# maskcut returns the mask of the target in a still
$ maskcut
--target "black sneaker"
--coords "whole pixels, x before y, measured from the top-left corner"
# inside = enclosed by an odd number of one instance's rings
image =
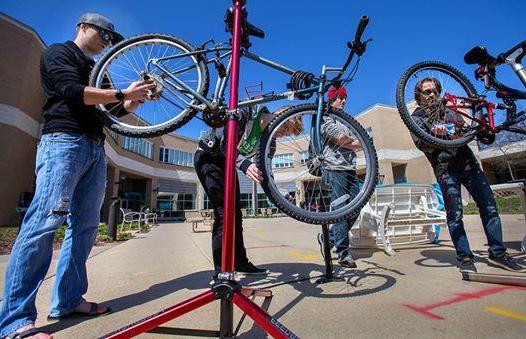
[[[493,264],[499,267],[509,271],[518,272],[524,272],[526,269],[522,266],[517,263],[514,258],[513,258],[506,253],[502,257],[498,258],[494,257],[491,254],[489,257],[489,261]]]
[[[355,268],[357,267],[356,263],[353,258],[351,254],[347,254],[342,258],[338,260],[339,265],[346,268]]]
[[[234,269],[236,272],[245,275],[265,275],[269,273],[269,270],[267,269],[258,268],[250,262],[245,263],[247,264],[240,265]]]
[[[477,273],[477,269],[475,265],[475,261],[473,258],[469,257],[464,257],[459,263],[459,268],[460,272],[466,272],[473,273]]]
[[[324,235],[322,233],[318,233],[317,238],[318,243],[320,248],[320,251],[323,259],[324,258],[325,260],[325,248]]]

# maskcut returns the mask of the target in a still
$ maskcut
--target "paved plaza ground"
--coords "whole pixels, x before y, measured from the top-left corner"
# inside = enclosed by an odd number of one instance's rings
[[[245,238],[250,259],[256,264],[270,269],[272,273],[264,280],[243,278],[242,283],[261,288],[269,288],[274,294],[269,310],[280,322],[302,338],[376,338],[383,337],[426,338],[526,338],[526,288],[520,288],[462,281],[455,262],[454,250],[448,234],[443,230],[440,244],[412,246],[397,250],[397,256],[391,257],[379,250],[358,250],[354,252],[359,268],[342,270],[335,264],[336,274],[344,279],[320,285],[315,283],[315,279],[286,283],[299,278],[318,276],[325,270],[316,239],[320,227],[305,224],[283,217],[279,218],[245,220]],[[150,231],[118,245],[95,247],[88,262],[90,289],[86,297],[90,300],[107,303],[115,312],[104,317],[67,320],[47,325],[46,318],[55,269],[51,269],[41,288],[36,302],[39,313],[37,324],[54,333],[56,338],[95,338],[205,291],[212,275],[210,233],[193,233],[189,223],[175,223],[156,226]],[[215,302],[169,323],[170,326],[210,329],[217,329],[219,321],[219,303]],[[503,215],[504,237],[510,253],[522,264],[526,264],[526,254],[519,253],[520,241],[526,233],[526,223],[522,215]],[[477,255],[479,272],[506,273],[488,264],[483,231],[477,216],[465,216],[471,246]],[[241,326],[239,338],[263,338],[267,336],[247,318]],[[8,256],[0,256],[1,290]],[[144,337],[163,337],[158,334],[145,334]],[[240,312],[235,312],[236,320],[241,316]]]

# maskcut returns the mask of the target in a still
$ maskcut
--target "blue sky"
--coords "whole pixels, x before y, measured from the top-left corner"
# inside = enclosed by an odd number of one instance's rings
[[[337,66],[342,64],[347,52],[346,43],[354,34],[356,25],[361,15],[368,15],[371,21],[363,37],[375,39],[362,59],[359,73],[349,87],[348,112],[356,114],[377,103],[394,105],[396,82],[405,69],[416,62],[427,60],[440,60],[459,67],[474,83],[473,73],[474,67],[463,64],[463,55],[475,45],[482,44],[495,55],[508,49],[526,38],[526,26],[524,22],[526,0],[482,0],[398,1],[378,0],[374,1],[328,0],[323,1],[295,0],[248,0],[249,20],[266,31],[267,37],[263,40],[253,38],[251,51],[291,67],[319,74],[322,64]],[[201,44],[209,38],[226,41],[228,37],[224,30],[223,20],[225,9],[232,3],[227,0],[115,1],[17,1],[5,0],[0,3],[0,10],[35,29],[47,44],[64,41],[73,37],[76,20],[85,11],[96,11],[112,19],[117,29],[126,37],[149,32],[166,33],[176,35],[196,45]],[[288,78],[247,61],[241,65],[241,88],[263,81],[265,91],[283,91]],[[510,86],[523,87],[509,68],[501,67],[499,77]],[[194,123],[180,131],[186,135],[195,137],[202,125]],[[476,83],[477,89],[482,90],[481,83]]]

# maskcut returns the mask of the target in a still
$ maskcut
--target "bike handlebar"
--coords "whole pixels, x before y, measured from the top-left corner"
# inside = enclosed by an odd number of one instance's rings
[[[365,29],[368,24],[369,20],[368,16],[362,16],[361,18],[356,32],[354,41],[360,41],[362,35]]]
[[[499,64],[501,64],[505,62],[506,58],[507,58],[514,52],[519,48],[523,48],[523,53],[521,53],[519,57],[516,61],[520,63],[522,58],[525,56],[526,52],[526,39],[518,44],[507,51],[498,55],[496,59]]]
[[[353,42],[348,42],[347,45],[351,50],[348,56],[346,61],[342,67],[342,71],[331,81],[338,81],[346,70],[353,58],[356,53],[360,57],[365,51],[366,45],[370,40],[361,43],[361,37],[365,29],[369,22],[369,17],[364,15],[361,18],[356,31],[355,37]]]

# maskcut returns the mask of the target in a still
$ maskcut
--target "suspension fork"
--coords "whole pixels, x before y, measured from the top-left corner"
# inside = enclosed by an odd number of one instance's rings
[[[324,88],[326,80],[326,77],[323,71],[320,77],[320,81],[318,87],[317,95],[318,99],[318,106],[315,118],[315,123],[311,128],[311,137],[313,141],[314,151],[315,155],[318,156],[322,155],[321,132],[321,125],[323,116],[324,98]]]
[[[311,137],[313,140],[313,145],[315,149],[315,155],[319,157],[322,156],[323,150],[322,151],[321,132],[321,126],[323,117],[324,101],[324,90],[326,83],[326,74],[331,72],[341,74],[344,72],[344,69],[335,67],[329,67],[324,65],[322,68],[322,72],[318,86],[317,96],[318,98],[318,106],[316,116],[315,126],[313,130],[311,127]]]

